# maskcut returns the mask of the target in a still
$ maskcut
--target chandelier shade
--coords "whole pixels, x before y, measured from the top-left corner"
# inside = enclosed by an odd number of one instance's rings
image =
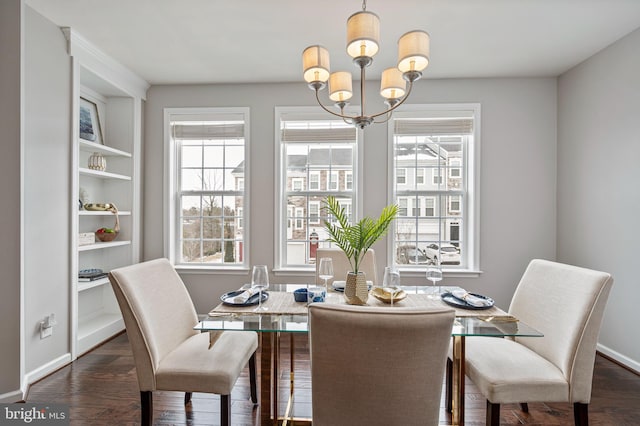
[[[330,71],[329,56],[328,50],[322,46],[318,45],[306,47],[303,53],[303,62],[304,78],[307,83],[318,82],[326,83],[329,78]]]
[[[352,84],[352,77],[350,72],[343,71],[331,73],[329,80],[329,98],[335,102],[344,102],[350,99],[353,95]]]
[[[380,21],[378,16],[374,13],[366,11],[361,11],[350,16],[347,22],[347,54],[353,58],[364,57],[372,58],[378,52],[379,46],[379,33]]]
[[[380,112],[372,114],[365,114],[365,93],[366,69],[373,61],[373,56],[378,53],[380,38],[380,18],[376,14],[366,10],[366,0],[362,0],[362,11],[352,14],[347,21],[347,54],[353,58],[353,63],[360,69],[360,115],[345,115],[345,107],[353,96],[352,79],[351,73],[344,71],[331,73],[329,63],[329,53],[327,49],[319,45],[308,46],[303,52],[303,76],[310,89],[314,90],[317,102],[322,109],[335,116],[341,117],[344,121],[362,129],[372,123],[383,123],[389,120],[393,111],[406,101],[411,92],[414,82],[422,77],[422,72],[429,66],[430,50],[430,36],[426,31],[418,30],[407,32],[398,40],[398,60],[396,67],[386,69],[382,74],[380,81],[380,94],[388,108]],[[329,88],[329,99],[340,109],[339,113],[332,111],[321,102],[318,93],[327,86],[327,81]],[[377,121],[376,117],[386,116]]]
[[[430,37],[428,33],[424,31],[411,31],[401,36],[398,42],[398,68],[401,72],[418,71],[422,71],[429,65],[430,43]]]
[[[380,95],[386,99],[398,99],[403,97],[406,91],[406,82],[401,71],[397,68],[389,68],[383,71],[381,81]]]

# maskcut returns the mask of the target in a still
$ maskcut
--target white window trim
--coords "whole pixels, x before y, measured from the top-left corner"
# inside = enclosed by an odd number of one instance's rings
[[[320,175],[320,171],[310,171],[309,174],[309,181],[308,190],[311,191],[319,191],[320,189],[320,181],[321,183]],[[312,182],[314,182],[311,178],[312,176],[317,177],[317,187],[312,187]]]
[[[405,185],[407,184],[407,169],[405,168],[397,168],[396,171],[396,184]],[[402,175],[402,177],[398,172],[401,170],[405,171],[404,172]],[[404,180],[405,181],[401,182],[399,180],[401,176]]]
[[[327,190],[330,191],[338,191],[339,189],[339,172],[334,170],[328,172]]]
[[[302,178],[292,178],[291,181],[291,191],[303,191],[304,189],[304,179]],[[296,183],[298,183],[300,187],[299,189],[295,189]]]
[[[457,213],[461,211],[461,208],[455,209],[452,207],[454,197],[457,197],[458,201],[457,202],[459,206],[462,204],[461,199],[460,201],[460,196],[454,195],[453,195],[449,197],[449,199],[448,208],[450,212],[454,212]]]
[[[352,190],[353,188],[353,173],[350,171],[345,171],[345,190]],[[350,186],[348,183],[349,181],[348,177],[351,177],[351,182]]]
[[[320,119],[328,119],[327,113],[319,107],[275,107],[274,122],[274,159],[275,171],[279,174],[274,181],[275,188],[274,193],[281,204],[279,208],[276,203],[275,219],[281,224],[285,222],[282,214],[286,214],[286,201],[283,195],[284,174],[281,172],[284,153],[284,147],[280,142],[280,119],[283,114],[294,113],[299,113],[314,119],[310,115],[314,114]],[[314,273],[315,269],[314,265],[308,265],[297,267],[282,266],[284,257],[283,249],[281,242],[286,240],[286,229],[278,224],[274,229],[274,274],[284,276],[293,275],[297,276],[301,273]],[[358,129],[357,132],[353,173],[354,179],[354,190],[356,194],[362,194],[364,189],[362,176],[363,164],[363,155],[362,130]],[[359,220],[363,207],[363,197],[355,197],[355,206],[352,205],[353,220]],[[358,114],[358,110],[353,107],[346,107],[345,112],[349,114]]]
[[[424,206],[424,216],[427,217],[436,217],[437,207],[437,197],[433,196],[428,196],[424,197],[425,201]],[[428,199],[433,201],[433,205],[432,210],[433,208],[433,214],[428,216],[427,212],[429,208],[427,203]]]
[[[481,159],[481,105],[477,103],[470,103],[466,104],[442,104],[402,105],[393,113],[397,117],[406,113],[414,113],[424,111],[473,111],[474,117],[474,128],[473,137],[474,143],[467,147],[466,154],[471,161],[467,161],[467,170],[465,175],[467,192],[467,202],[464,207],[467,224],[464,228],[463,238],[466,242],[466,269],[444,270],[445,277],[469,277],[478,276],[482,273],[479,262],[480,232],[480,203],[478,198],[480,193]],[[392,125],[387,126],[388,133],[387,138],[388,144],[388,169],[393,171],[394,163],[394,155],[393,138],[394,130]],[[394,238],[388,238],[387,254],[387,264],[394,264],[395,258]],[[388,179],[388,199],[395,200],[395,179]],[[403,275],[410,277],[424,277],[424,270],[403,270]]]
[[[294,221],[294,229],[299,230],[304,229],[303,221],[305,217],[304,216],[304,209],[301,207],[297,207],[295,208]]]
[[[443,175],[442,170],[441,168],[432,168],[432,184],[436,186],[439,186],[443,184],[443,178],[442,180]]]
[[[170,123],[173,117],[181,115],[188,116],[207,114],[215,115],[228,113],[243,114],[246,125],[244,126],[245,154],[245,185],[243,205],[243,217],[245,226],[243,230],[245,246],[250,237],[249,221],[247,215],[250,210],[249,188],[250,162],[250,109],[246,107],[228,107],[224,108],[212,107],[197,107],[193,108],[164,108],[163,114],[164,162],[163,204],[164,220],[164,256],[174,264],[177,270],[188,272],[213,272],[245,274],[251,264],[249,250],[245,250],[242,264],[233,265],[217,264],[196,265],[176,264],[176,241],[177,231],[176,220],[178,213],[179,204],[175,196],[177,190],[176,185],[176,172],[178,168],[178,161],[175,142],[171,136]]]
[[[318,201],[309,201],[309,224],[319,224],[321,223],[320,219],[321,215],[321,208],[320,204],[322,204]],[[312,219],[311,210],[311,206],[317,206],[317,210],[318,214],[317,216],[317,220],[313,221]]]

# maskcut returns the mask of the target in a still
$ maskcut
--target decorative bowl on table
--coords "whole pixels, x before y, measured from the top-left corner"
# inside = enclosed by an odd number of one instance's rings
[[[394,290],[393,292],[391,288],[381,287],[374,287],[369,294],[373,295],[377,299],[385,303],[391,303],[391,298],[393,293],[393,302],[397,302],[402,300],[406,298],[407,294],[404,290],[400,289]]]
[[[302,288],[298,289],[293,292],[295,301],[298,302],[307,302],[307,289],[305,288]]]

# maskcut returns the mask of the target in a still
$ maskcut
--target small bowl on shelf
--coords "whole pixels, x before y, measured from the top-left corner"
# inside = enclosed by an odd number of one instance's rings
[[[100,232],[96,231],[95,234],[97,239],[101,241],[102,242],[110,242],[114,240],[117,236],[119,232]]]

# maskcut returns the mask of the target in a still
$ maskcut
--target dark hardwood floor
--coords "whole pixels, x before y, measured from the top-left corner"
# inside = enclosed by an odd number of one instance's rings
[[[31,386],[28,393],[27,402],[39,402],[69,404],[71,425],[137,425],[140,418],[139,394],[133,360],[126,334],[121,334],[78,359],[74,362]],[[640,425],[640,377],[605,358],[597,355],[593,383],[592,399],[589,410],[590,425],[634,426]],[[154,425],[219,425],[219,396],[206,394],[194,394],[191,404],[185,407],[183,403],[184,394],[175,392],[154,392]],[[552,425],[573,425],[572,405],[557,403],[530,403],[528,413],[522,413],[517,405],[504,405],[501,414],[501,424]],[[295,415],[310,416],[310,380],[308,346],[304,335],[296,336],[295,377]],[[257,425],[258,411],[249,400],[248,369],[245,370],[234,388],[232,396],[232,425],[247,426]],[[467,380],[466,407],[465,413],[467,425],[483,425],[485,418],[485,401],[471,381]],[[281,362],[282,412],[289,390],[289,349],[284,338]],[[441,408],[440,425],[451,424],[450,416]]]

